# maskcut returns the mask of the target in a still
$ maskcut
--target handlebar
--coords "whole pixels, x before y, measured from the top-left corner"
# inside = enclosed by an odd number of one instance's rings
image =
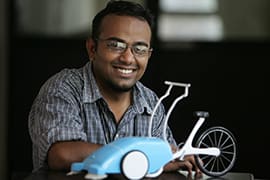
[[[166,92],[163,96],[161,96],[154,108],[151,116],[150,119],[148,131],[148,136],[151,137],[152,135],[152,123],[154,115],[156,112],[158,107],[163,99],[164,99],[170,95],[170,92],[173,87],[173,86],[177,86],[184,87],[185,88],[184,93],[176,98],[173,102],[167,113],[164,124],[163,129],[163,139],[166,140],[167,140],[166,135],[166,131],[168,120],[173,109],[178,101],[179,101],[185,97],[189,96],[188,95],[188,91],[191,84],[186,83],[182,83],[167,81],[164,82],[164,83],[169,86]]]
[[[184,87],[189,87],[192,85],[188,83],[182,83],[167,81],[163,82],[167,85],[179,86]]]

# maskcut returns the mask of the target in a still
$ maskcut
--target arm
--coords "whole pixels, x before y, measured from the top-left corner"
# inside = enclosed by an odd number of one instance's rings
[[[82,104],[81,94],[80,90],[82,89],[79,77],[73,75],[71,79],[69,76],[69,72],[64,71],[50,78],[42,87],[32,106],[29,116],[29,132],[33,145],[33,172],[43,167],[49,166],[52,169],[69,169],[71,162],[80,161],[85,157],[98,148],[101,145],[96,145],[85,143],[89,140],[86,131],[90,133],[85,123],[87,121]],[[88,119],[95,118],[95,116],[88,117]],[[96,143],[102,143],[101,141]]]
[[[83,160],[90,154],[102,146],[103,145],[97,144],[96,144],[80,141],[64,141],[62,142],[57,142],[53,144],[50,148],[48,152],[48,164],[50,169],[55,170],[69,170],[72,163],[75,162],[79,162]]]

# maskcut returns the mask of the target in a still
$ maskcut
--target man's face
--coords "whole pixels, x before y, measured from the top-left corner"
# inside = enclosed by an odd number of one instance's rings
[[[101,24],[99,39],[96,41],[98,42],[94,49],[88,49],[89,55],[93,62],[93,66],[94,74],[98,84],[102,88],[107,88],[111,89],[115,91],[122,92],[130,90],[134,85],[143,75],[145,71],[147,66],[148,60],[152,52],[148,52],[146,56],[135,56],[131,49],[131,45],[141,45],[144,47],[150,48],[151,30],[147,22],[130,16],[109,15],[105,16]],[[110,45],[116,47],[122,47],[126,45],[130,46],[124,51],[118,51],[114,49],[110,48]]]

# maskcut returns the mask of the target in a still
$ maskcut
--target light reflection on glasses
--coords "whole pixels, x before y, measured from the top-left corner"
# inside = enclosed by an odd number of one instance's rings
[[[141,43],[136,43],[130,46],[127,43],[116,39],[100,39],[100,38],[96,40],[103,41],[105,41],[106,45],[112,52],[119,53],[119,54],[123,53],[130,47],[131,49],[131,51],[136,58],[144,58],[149,56],[149,55],[153,50],[153,49],[148,47],[148,45]]]

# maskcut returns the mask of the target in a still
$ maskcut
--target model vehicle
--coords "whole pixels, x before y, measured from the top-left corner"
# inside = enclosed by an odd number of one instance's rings
[[[88,156],[83,162],[77,162],[72,164],[71,171],[68,175],[76,174],[84,170],[88,172],[85,176],[86,179],[104,179],[110,174],[117,174],[121,173],[129,179],[140,179],[144,177],[158,177],[163,171],[163,167],[171,161],[176,159],[183,160],[186,155],[195,155],[196,163],[203,173],[215,177],[224,175],[233,167],[236,157],[236,142],[234,137],[230,131],[223,127],[213,127],[207,130],[199,137],[197,142],[193,148],[192,144],[193,140],[198,130],[204,122],[209,113],[205,112],[196,112],[196,116],[199,118],[188,137],[185,143],[181,144],[181,148],[177,151],[173,153],[169,144],[166,139],[166,129],[168,120],[172,111],[177,103],[182,99],[188,96],[189,84],[165,81],[165,84],[169,86],[165,94],[158,101],[154,109],[150,119],[150,124],[148,132],[148,137],[127,137],[118,139],[104,146]],[[165,120],[163,132],[163,138],[152,137],[151,132],[153,118],[156,111],[162,100],[169,96],[171,89],[175,86],[185,87],[184,93],[175,99],[169,109]]]

